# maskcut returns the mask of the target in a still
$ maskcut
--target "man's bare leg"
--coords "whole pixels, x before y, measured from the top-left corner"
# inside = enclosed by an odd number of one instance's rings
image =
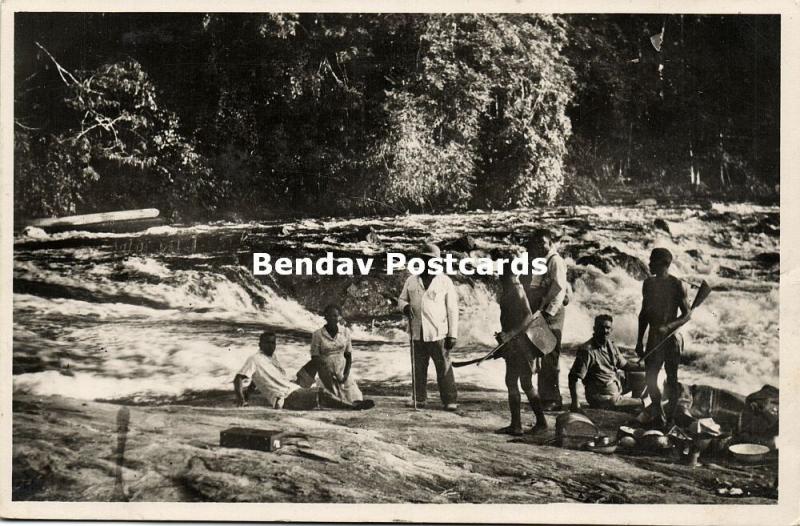
[[[521,386],[526,395],[527,398],[536,418],[536,422],[531,431],[533,433],[539,432],[547,428],[548,426],[544,412],[542,402],[532,381],[532,373],[530,370],[526,370],[520,377]]]
[[[507,360],[506,365],[506,370],[505,381],[508,392],[508,401],[511,418],[511,422],[509,426],[494,431],[499,434],[508,434],[518,436],[523,434],[521,420],[521,397],[518,386],[518,376],[511,364]]]

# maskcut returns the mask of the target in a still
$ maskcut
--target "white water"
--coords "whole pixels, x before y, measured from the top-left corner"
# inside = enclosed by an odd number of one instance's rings
[[[310,332],[322,325],[322,318],[291,298],[282,297],[247,273],[243,267],[201,265],[180,269],[155,256],[121,258],[94,248],[21,250],[26,257],[15,260],[14,276],[18,279],[83,291],[79,300],[19,293],[14,296],[14,362],[37,361],[45,366],[14,376],[14,392],[93,399],[176,397],[186,392],[229,388],[236,370],[256,347],[259,332],[269,326],[279,333],[279,356],[288,370],[294,371],[307,361]],[[724,223],[708,222],[699,211],[600,207],[577,210],[595,226],[583,239],[611,246],[644,259],[654,246],[667,246],[676,256],[673,272],[696,282],[701,279],[732,289],[715,291],[684,330],[687,346],[681,380],[714,385],[746,393],[778,379],[778,283],[756,276],[736,280],[718,277],[719,265],[740,270],[746,277],[753,254],[778,250],[777,238],[764,235],[743,235]],[[376,229],[420,229],[436,240],[488,229],[506,229],[519,232],[538,226],[540,218],[556,222],[552,214],[526,210],[497,213],[480,213],[359,220],[304,221],[290,225],[292,243],[308,247],[358,250],[369,255],[381,250],[365,242],[340,241],[327,231],[370,224]],[[593,316],[604,311],[614,315],[614,339],[623,346],[633,347],[642,284],[618,268],[606,275],[592,268],[576,281],[573,302],[568,306],[564,343],[582,342],[590,336]],[[410,363],[406,336],[399,320],[388,328],[354,325],[354,374],[359,378],[391,384],[409,384]],[[454,357],[471,357],[489,348],[499,324],[499,309],[486,284],[460,284],[462,330]],[[455,370],[458,382],[503,390],[503,362],[496,361]],[[163,228],[158,234],[258,228],[258,224]],[[669,220],[672,236],[647,228],[645,236],[625,228],[651,224],[654,216]],[[416,238],[396,233],[384,236],[384,242],[394,250],[409,248],[417,242]],[[745,215],[764,210],[736,205],[719,211]],[[683,252],[697,247],[706,255],[707,263],[697,263]],[[562,358],[562,375],[566,374],[572,358]]]

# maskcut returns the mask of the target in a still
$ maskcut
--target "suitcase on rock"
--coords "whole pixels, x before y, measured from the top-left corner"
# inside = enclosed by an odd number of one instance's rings
[[[220,446],[224,447],[257,450],[270,452],[281,448],[285,432],[274,430],[268,430],[238,427],[233,427],[220,432]]]

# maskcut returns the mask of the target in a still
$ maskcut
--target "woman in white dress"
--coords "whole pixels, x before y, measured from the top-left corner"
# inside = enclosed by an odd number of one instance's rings
[[[324,387],[346,402],[358,405],[363,402],[363,396],[351,372],[352,360],[352,347],[350,329],[339,324],[340,310],[336,305],[328,305],[323,312],[326,321],[325,325],[313,333],[310,352],[312,360],[315,364],[319,377]]]

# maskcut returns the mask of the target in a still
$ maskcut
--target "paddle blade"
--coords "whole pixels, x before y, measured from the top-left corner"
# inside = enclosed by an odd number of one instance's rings
[[[691,306],[691,309],[694,309],[701,305],[710,294],[712,289],[704,279],[701,283],[696,296]]]
[[[525,335],[529,340],[542,354],[546,355],[553,351],[556,345],[557,341],[555,336],[545,320],[540,316],[534,316],[525,329]]]

